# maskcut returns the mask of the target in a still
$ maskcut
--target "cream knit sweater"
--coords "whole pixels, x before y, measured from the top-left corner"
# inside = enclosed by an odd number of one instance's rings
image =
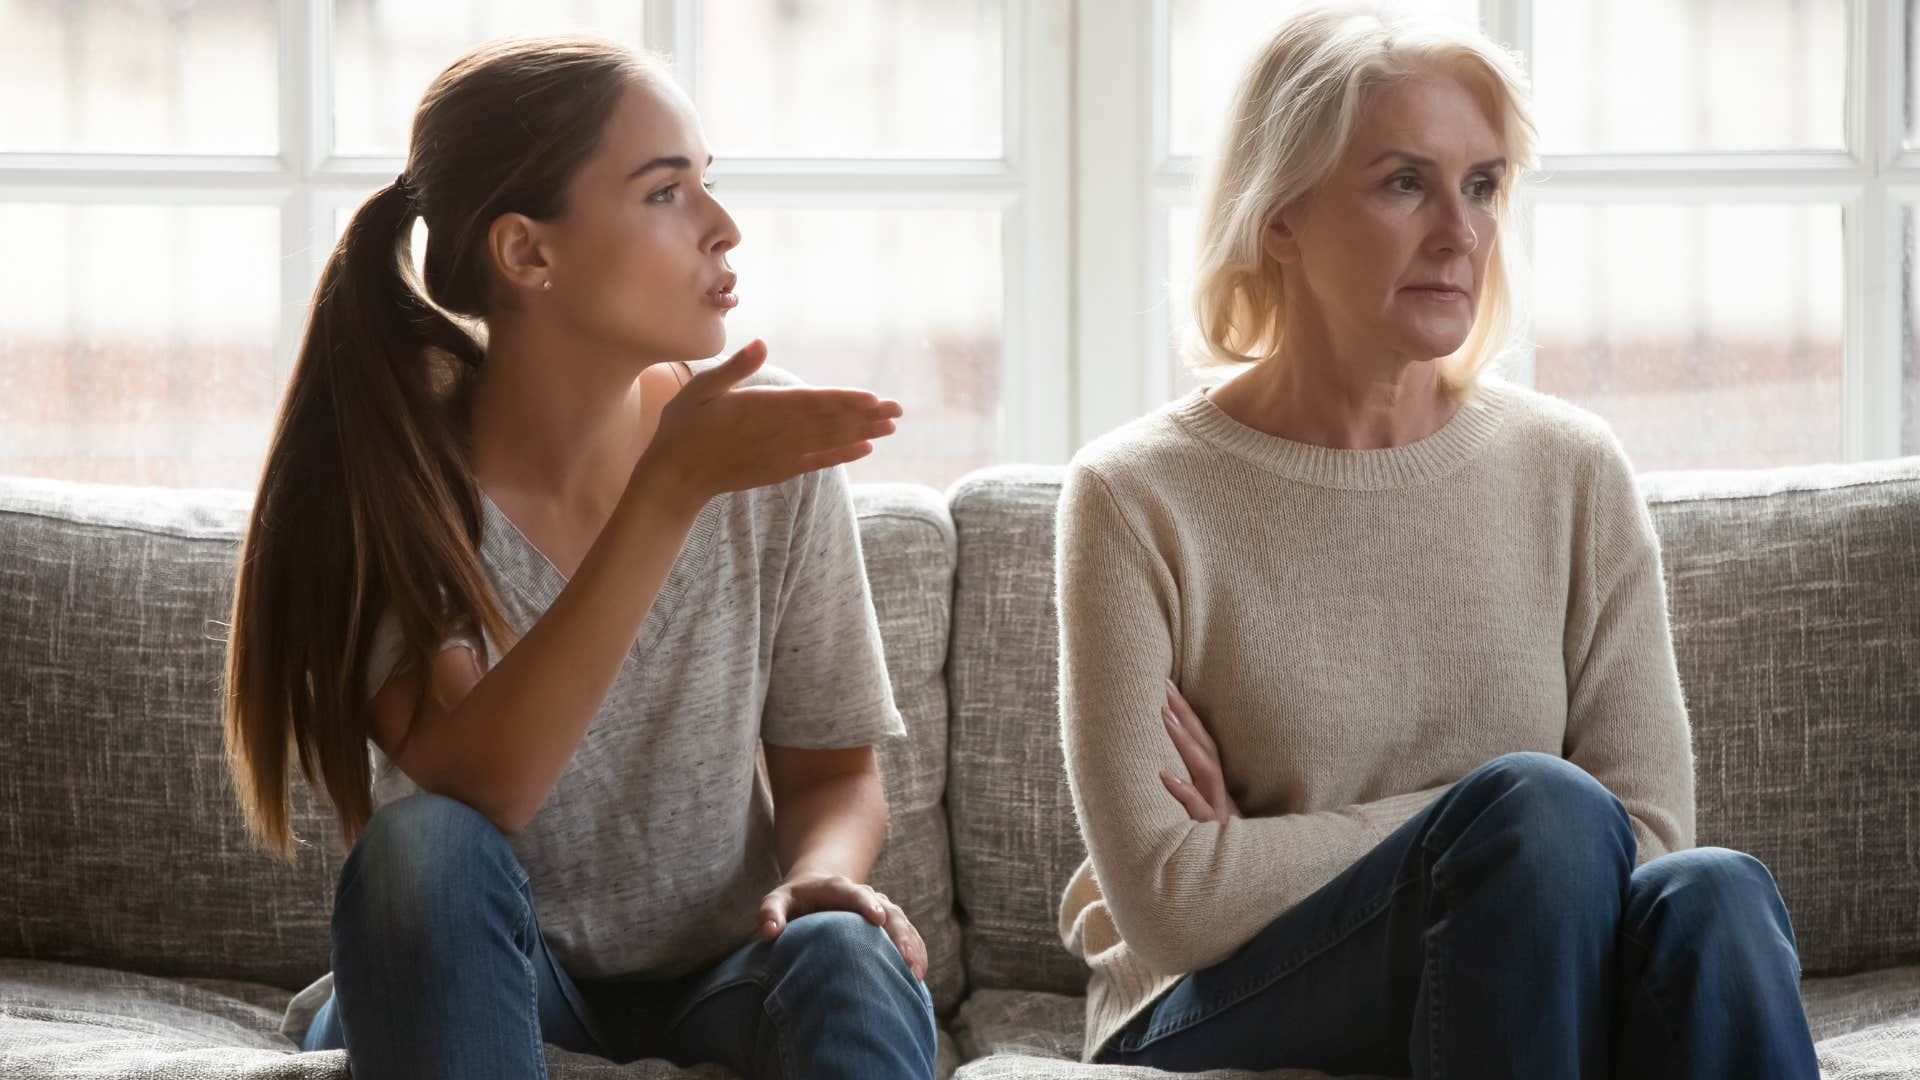
[[[1487,375],[1440,431],[1405,447],[1340,451],[1270,436],[1235,422],[1198,390],[1087,445],[1068,470],[1057,517],[1063,742],[1076,813],[1090,856],[1065,889],[1059,923],[1067,947],[1090,964],[1085,1057],[1185,973],[1215,964],[1351,864],[1477,765],[1513,750],[1555,753],[1582,767],[1621,799],[1632,820],[1640,862],[1693,845],[1694,801],[1689,729],[1668,626],[1657,539],[1622,448],[1602,419],[1562,401]],[[1195,824],[1157,778],[1158,771],[1186,774],[1158,716],[1170,675],[1218,744],[1230,793],[1247,817]]]

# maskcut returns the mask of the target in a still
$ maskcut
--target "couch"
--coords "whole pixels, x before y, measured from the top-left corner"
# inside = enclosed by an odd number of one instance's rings
[[[329,814],[300,786],[294,819],[305,844],[290,867],[250,848],[225,775],[218,708],[223,628],[248,494],[0,479],[0,1076],[335,1078],[348,1075],[343,1052],[301,1054],[279,1025],[289,995],[327,967],[329,906],[340,857]],[[1748,850],[1772,868],[1797,930],[1804,970],[1803,995],[1827,1078],[1920,1077],[1920,457],[1865,464],[1753,471],[1647,474],[1640,479],[1663,541],[1672,625],[1694,730],[1701,842]],[[1085,967],[1062,948],[1054,926],[1058,895],[1083,855],[1063,770],[1055,711],[1057,648],[1051,553],[1060,468],[1014,466],[976,472],[944,492],[908,485],[856,485],[862,537],[894,689],[910,734],[881,753],[893,819],[872,880],[907,908],[929,945],[943,1075],[969,1079],[1144,1077],[1159,1073],[1078,1064]],[[555,1080],[726,1076],[717,1066],[683,1071],[658,1060],[620,1065],[548,1047]],[[1306,1080],[1320,1073],[1258,1073],[1265,1080]]]

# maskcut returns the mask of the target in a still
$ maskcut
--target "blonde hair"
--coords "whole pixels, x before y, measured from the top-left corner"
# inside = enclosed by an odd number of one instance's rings
[[[1458,23],[1349,4],[1308,6],[1285,21],[1252,61],[1234,96],[1229,125],[1208,177],[1200,209],[1193,295],[1194,337],[1185,352],[1197,370],[1255,363],[1276,352],[1287,327],[1281,266],[1264,252],[1263,231],[1276,213],[1310,193],[1334,170],[1346,150],[1369,91],[1396,80],[1438,69],[1457,77],[1486,102],[1509,164],[1496,197],[1498,232],[1488,263],[1475,322],[1463,346],[1440,361],[1441,378],[1455,392],[1470,387],[1509,341],[1516,315],[1512,190],[1521,173],[1535,164],[1535,135],[1525,78],[1514,57],[1475,29]]]

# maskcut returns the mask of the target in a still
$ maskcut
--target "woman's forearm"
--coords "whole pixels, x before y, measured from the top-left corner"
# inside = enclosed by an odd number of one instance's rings
[[[806,874],[842,875],[854,881],[864,882],[886,836],[887,803],[881,781],[876,772],[866,771],[830,776],[776,793],[774,830],[776,851],[785,877],[791,879]]]

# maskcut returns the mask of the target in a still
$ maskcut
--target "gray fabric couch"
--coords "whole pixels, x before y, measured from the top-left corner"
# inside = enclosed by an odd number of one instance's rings
[[[293,867],[250,849],[226,781],[217,708],[223,626],[245,493],[131,489],[0,478],[0,1076],[345,1077],[343,1053],[298,1054],[279,1024],[290,993],[327,967],[329,903],[338,860],[329,819],[301,789],[295,807],[306,847]],[[1698,757],[1699,841],[1752,851],[1774,871],[1800,937],[1806,1004],[1828,1078],[1920,1077],[1920,457],[1850,467],[1642,476],[1664,544],[1671,612]],[[896,695],[910,734],[882,752],[894,820],[873,879],[914,917],[931,950],[930,982],[942,1025],[942,1072],[970,1080],[1160,1075],[1077,1064],[1085,969],[1059,945],[1054,905],[1081,854],[1058,746],[1051,548],[1059,468],[1007,467],[974,474],[942,494],[912,485],[857,487],[862,534]],[[551,1075],[562,1080],[725,1075],[649,1061],[622,1066],[549,1048]]]

